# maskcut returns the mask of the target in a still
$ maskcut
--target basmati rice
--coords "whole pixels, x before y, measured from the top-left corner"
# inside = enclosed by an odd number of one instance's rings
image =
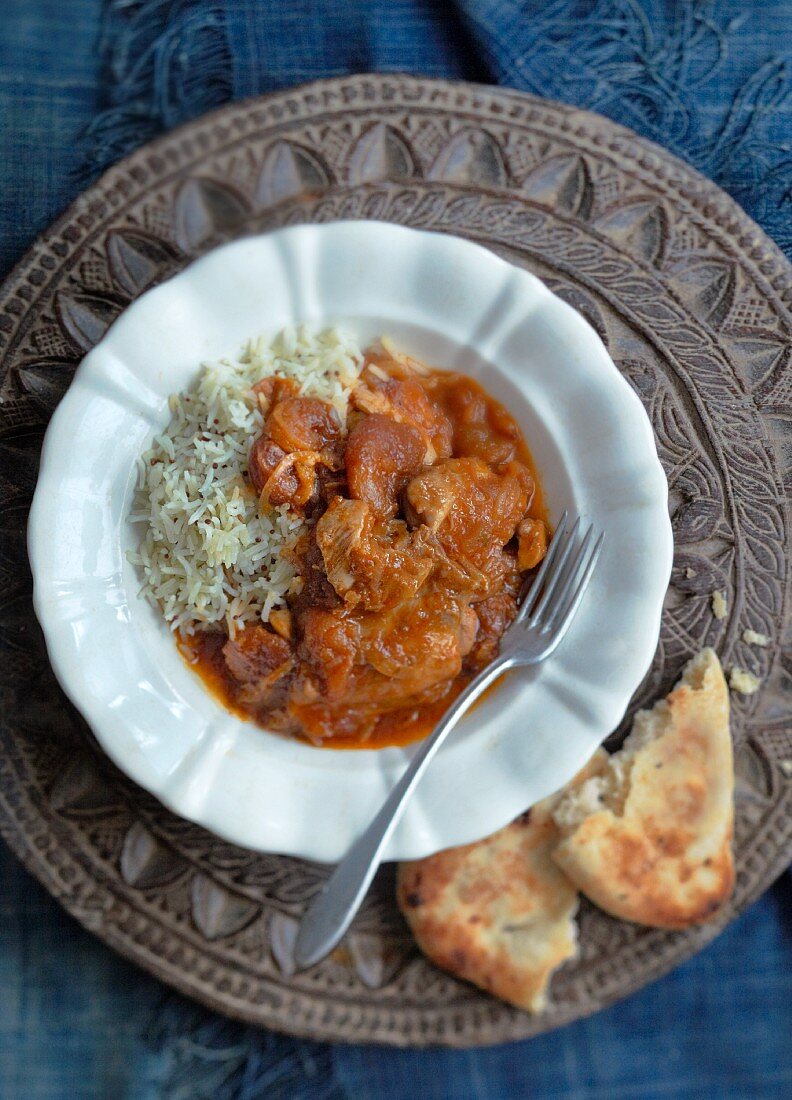
[[[301,392],[332,402],[345,424],[348,398],[363,365],[363,355],[352,334],[332,327],[318,332],[305,327],[285,329],[272,340],[261,337],[250,341],[241,356],[204,365],[196,386],[169,399],[171,419],[166,429],[154,438],[152,447],[140,458],[136,495],[130,520],[147,525],[138,550],[128,552],[128,560],[140,568],[145,579],[140,593],[160,608],[171,628],[185,634],[223,622],[230,637],[244,624],[268,620],[272,610],[283,605],[287,595],[298,591],[300,582],[285,554],[306,527],[303,518],[287,506],[260,508],[258,497],[246,478],[250,447],[264,425],[252,386],[263,377],[274,374],[298,381]]]

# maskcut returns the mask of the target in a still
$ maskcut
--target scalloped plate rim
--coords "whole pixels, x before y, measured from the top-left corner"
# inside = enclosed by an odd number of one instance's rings
[[[94,349],[86,355],[65,398],[52,418],[43,446],[40,473],[29,524],[29,551],[34,574],[34,607],[44,630],[53,669],[67,694],[87,718],[101,745],[117,765],[178,813],[243,846],[318,859],[332,859],[341,854],[354,835],[354,827],[336,832],[330,841],[323,844],[299,830],[287,836],[263,835],[253,838],[222,814],[204,812],[204,808],[186,805],[183,797],[151,782],[121,748],[94,705],[70,660],[74,655],[57,635],[57,628],[46,599],[47,565],[43,502],[53,479],[53,455],[59,438],[65,430],[65,415],[89,377],[92,368],[144,305],[178,287],[225,256],[256,241],[270,242],[303,236],[318,237],[359,233],[362,225],[368,233],[407,234],[418,248],[421,237],[425,248],[435,247],[439,240],[476,258],[481,263],[500,266],[509,278],[530,287],[549,313],[554,311],[576,340],[581,340],[589,352],[610,364],[612,392],[625,407],[631,405],[644,436],[647,462],[652,466],[654,479],[648,507],[653,513],[655,535],[659,537],[654,589],[646,603],[637,660],[633,660],[631,691],[622,690],[607,705],[609,728],[618,722],[651,662],[657,640],[664,592],[670,575],[672,550],[671,526],[667,513],[667,487],[657,455],[651,428],[639,400],[613,364],[593,328],[534,276],[508,263],[480,245],[449,235],[411,229],[386,223],[353,221],[293,227],[257,237],[247,237],[213,250],[164,283],[145,292],[117,319]],[[502,825],[526,804],[516,805],[514,789],[499,812],[487,815],[488,825],[482,829],[481,814],[467,831],[463,824],[437,831],[412,836],[403,828],[388,858],[414,858],[449,845],[468,842]],[[404,753],[361,753],[389,761],[384,773],[379,767],[376,784],[383,794],[394,775],[394,758],[403,759]],[[573,769],[567,764],[556,785],[565,781],[584,760],[580,758]],[[308,749],[312,753],[341,760],[349,754]],[[459,747],[456,741],[441,754],[435,768],[441,768],[443,758]],[[259,736],[257,728],[238,723],[241,729]],[[603,738],[611,729],[607,728],[599,730]],[[420,808],[420,790],[414,801]]]

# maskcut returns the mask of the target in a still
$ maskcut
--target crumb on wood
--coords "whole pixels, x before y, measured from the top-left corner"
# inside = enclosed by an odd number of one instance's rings
[[[696,576],[696,572],[693,568],[688,566],[685,570],[685,575],[688,579],[692,579]]]
[[[746,644],[762,647],[768,646],[770,639],[767,635],[750,629],[745,629],[742,634],[742,639]]]
[[[787,778],[792,778],[792,759],[784,759],[780,761],[780,766],[782,771]]]
[[[751,695],[758,691],[761,684],[761,680],[750,672],[736,666],[731,669],[729,681],[729,685],[732,690],[744,695]]]
[[[725,593],[717,589],[712,595],[712,609],[714,617],[720,621],[726,619],[728,607]]]

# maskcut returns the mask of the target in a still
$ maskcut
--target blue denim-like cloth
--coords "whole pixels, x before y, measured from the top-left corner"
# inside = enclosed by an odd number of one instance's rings
[[[31,240],[103,166],[163,130],[229,100],[323,76],[377,69],[498,82],[597,110],[663,144],[716,180],[792,255],[792,4],[787,0],[748,3],[633,0],[447,0],[168,0],[1,0],[0,16],[0,276]],[[303,1098],[314,1100],[576,1098],[792,1098],[792,877],[788,874],[701,954],[637,995],[586,1021],[524,1043],[479,1052],[397,1051],[307,1043],[243,1027],[190,1004],[112,953],[75,924],[0,845],[0,1100],[105,1100]]]

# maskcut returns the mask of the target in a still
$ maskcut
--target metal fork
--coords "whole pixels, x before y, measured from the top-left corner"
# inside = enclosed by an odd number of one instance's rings
[[[403,813],[408,800],[441,744],[472,703],[495,680],[510,668],[537,664],[546,659],[562,641],[578,608],[592,574],[602,546],[604,535],[596,533],[592,524],[581,538],[579,518],[568,531],[568,514],[563,513],[547,553],[522,602],[516,619],[502,638],[499,655],[473,679],[452,704],[428,738],[423,743],[368,828],[355,843],[310,904],[301,921],[293,954],[298,969],[309,967],[327,955],[341,939],[361,905],[382,858],[386,846]]]

